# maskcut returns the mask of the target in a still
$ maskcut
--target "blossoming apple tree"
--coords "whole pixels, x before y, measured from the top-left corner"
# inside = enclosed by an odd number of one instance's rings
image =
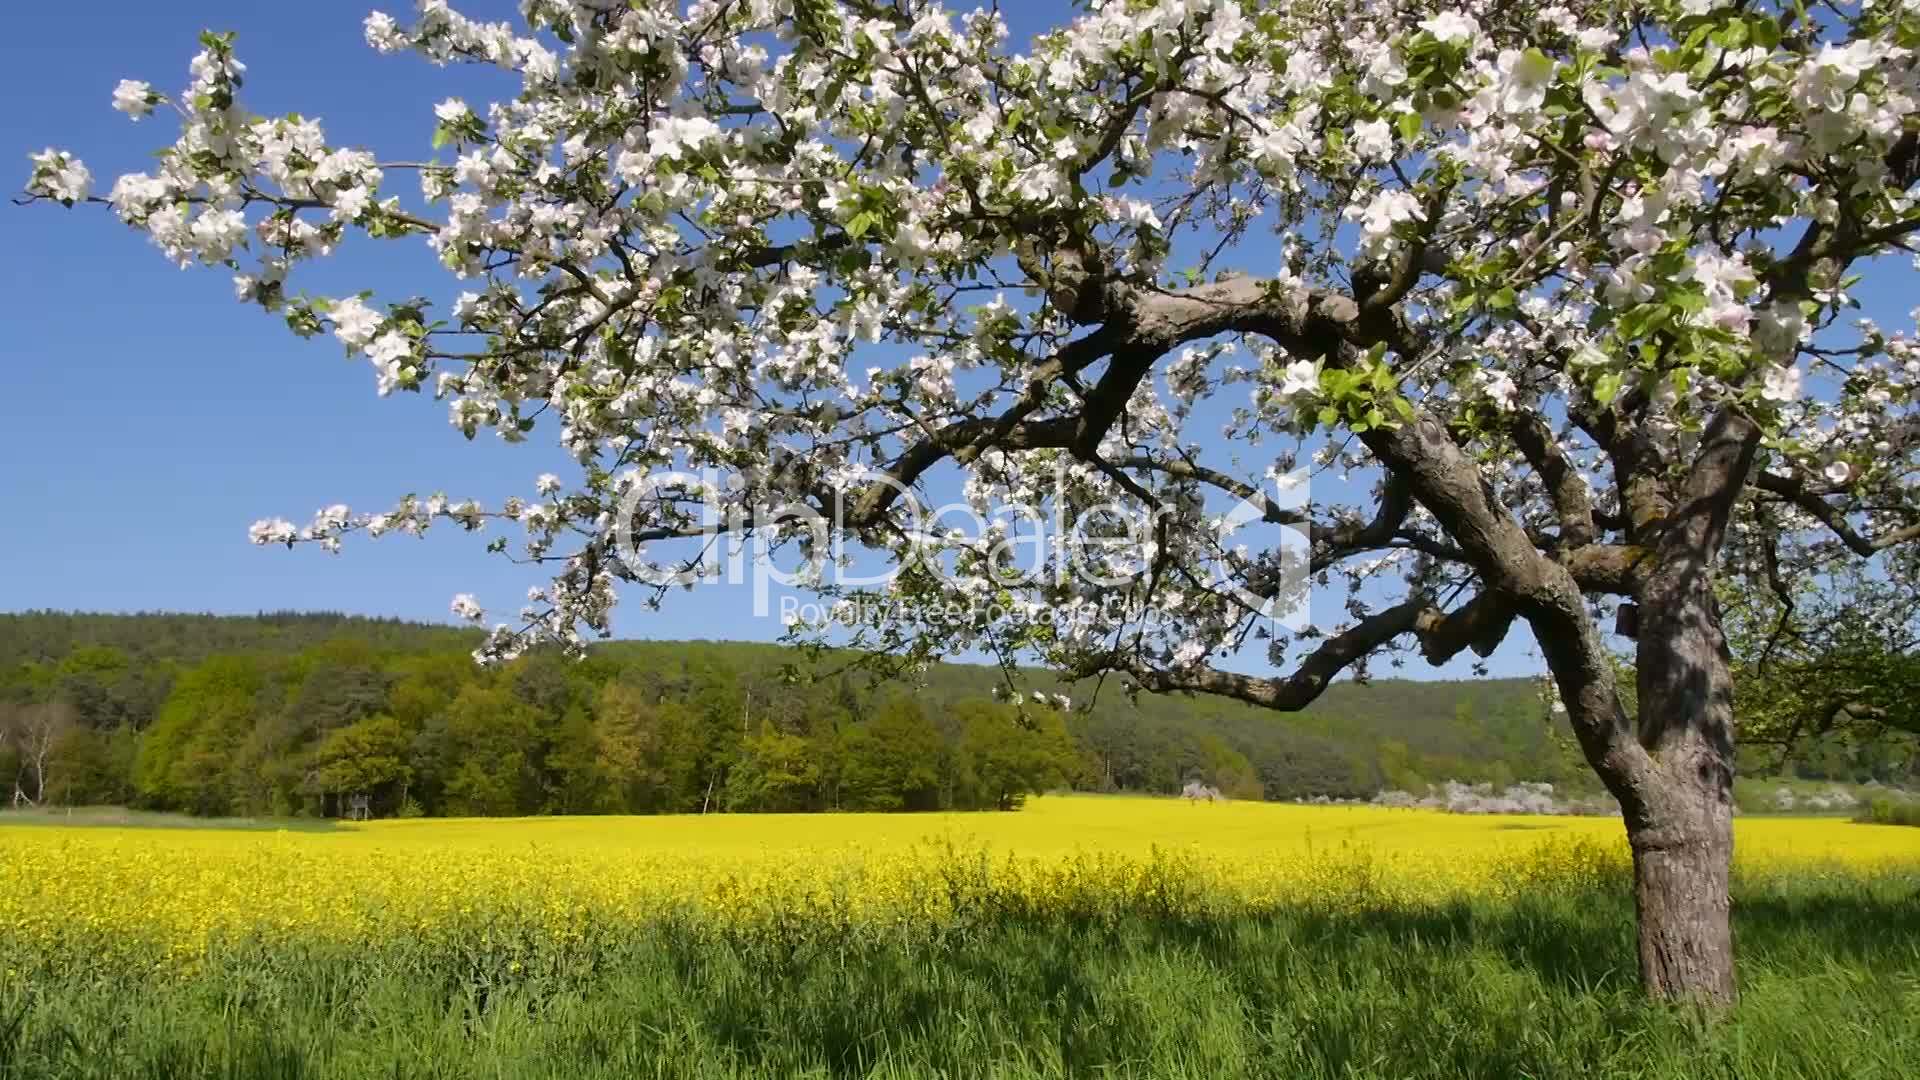
[[[550,427],[579,468],[499,507],[436,499],[255,526],[257,541],[338,545],[344,535],[510,523],[553,572],[492,647],[605,631],[623,580],[658,602],[661,568],[616,549],[713,535],[700,482],[633,492],[653,470],[720,469],[731,501],[837,510],[835,529],[906,566],[889,589],[898,611],[950,613],[983,596],[1076,616],[1047,623],[900,617],[882,636],[893,647],[1016,649],[1080,674],[1116,673],[1147,692],[1200,691],[1291,711],[1368,657],[1416,650],[1435,663],[1531,632],[1587,758],[1622,806],[1636,870],[1641,971],[1651,993],[1725,1002],[1734,992],[1728,901],[1735,693],[1715,599],[1716,581],[1816,547],[1863,559],[1920,535],[1915,485],[1920,357],[1912,332],[1854,319],[1863,277],[1904,274],[1920,172],[1920,8],[1908,0],[1821,4],[1664,0],[1527,5],[1419,0],[1090,0],[1057,32],[1017,44],[993,9],[954,14],[933,0],[524,0],[521,25],[482,23],[428,0],[408,24],[378,13],[364,24],[372,48],[517,72],[516,99],[432,106],[433,155],[393,164],[332,138],[318,119],[249,113],[232,38],[208,34],[179,95],[124,81],[112,103],[136,119],[164,109],[181,127],[152,172],[120,177],[102,197],[74,154],[34,154],[28,196],[70,205],[102,201],[174,261],[230,270],[238,297],[370,361],[379,390],[435,393],[460,430],[518,440]],[[969,537],[914,524],[915,493],[946,482],[979,508],[1131,507],[1153,523],[1130,548],[1102,548],[1134,574],[1060,575],[1005,564],[1001,532]],[[1274,678],[1234,674],[1214,662],[1270,626],[1261,602],[1285,590],[1280,555],[1225,528],[1222,499],[1254,506],[1259,526],[1295,531],[1315,585],[1349,588],[1336,625],[1271,637]],[[300,265],[369,239],[429,244],[461,290],[456,301],[302,292]],[[1297,458],[1370,500],[1301,509],[1263,493]],[[1638,715],[1624,708],[1607,637],[1621,606],[1635,643]],[[791,522],[745,525],[791,541]]]

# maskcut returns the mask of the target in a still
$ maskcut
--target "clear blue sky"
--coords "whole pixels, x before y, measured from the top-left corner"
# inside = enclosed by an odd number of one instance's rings
[[[484,436],[470,445],[446,424],[444,406],[423,395],[377,399],[366,363],[346,360],[332,340],[300,341],[273,318],[235,303],[223,272],[176,269],[103,208],[5,207],[0,296],[0,500],[0,610],[47,608],[111,611],[321,609],[446,621],[449,597],[464,591],[509,614],[538,573],[485,554],[475,537],[443,531],[423,540],[350,541],[343,555],[255,548],[245,540],[248,523],[272,515],[300,521],[331,502],[380,510],[408,491],[496,501],[562,464],[548,428],[517,448]],[[164,111],[136,125],[108,106],[119,78],[146,79],[168,94],[180,88],[200,27],[238,31],[250,107],[267,114],[296,111],[323,119],[332,142],[367,145],[385,157],[422,157],[433,129],[432,103],[453,94],[479,103],[509,89],[497,76],[371,53],[361,42],[362,3],[289,5],[227,0],[180,5],[106,0],[88,7],[83,31],[72,8],[28,5],[12,12],[0,59],[0,147],[14,172],[2,179],[16,191],[28,172],[26,153],[54,145],[81,155],[102,191],[175,134]],[[705,587],[654,614],[627,606],[616,621],[620,636],[772,638],[778,621],[753,619],[748,590]],[[322,294],[370,287],[394,297],[446,282],[422,243],[359,244],[353,255],[307,270],[299,285]],[[1017,40],[1061,18],[1068,5],[1051,0],[1010,5]],[[1523,633],[1495,659],[1502,674],[1538,669]],[[506,3],[463,4],[474,15],[505,15]]]

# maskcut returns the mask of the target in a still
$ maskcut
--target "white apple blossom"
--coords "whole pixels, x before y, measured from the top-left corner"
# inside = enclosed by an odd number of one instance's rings
[[[116,86],[112,100],[113,107],[136,121],[151,113],[157,98],[149,84],[143,81],[123,79]]]
[[[1763,375],[1761,395],[1768,400],[1785,403],[1800,400],[1802,384],[1802,371],[1797,367],[1776,365],[1768,368]]]
[[[1282,371],[1282,379],[1275,392],[1282,400],[1288,400],[1302,394],[1310,394],[1316,392],[1319,385],[1320,365],[1315,361],[1302,359],[1291,362]]]
[[[1514,406],[1517,388],[1511,376],[1506,371],[1484,371],[1480,373],[1481,390],[1502,410],[1510,410]]]
[[[1461,42],[1469,40],[1479,33],[1479,25],[1472,16],[1453,10],[1446,10],[1432,17],[1418,21],[1418,27],[1442,42]]]
[[[360,349],[370,343],[378,332],[382,323],[381,315],[368,308],[359,297],[349,297],[334,302],[329,311],[336,337],[351,349]]]
[[[354,185],[339,191],[332,199],[333,210],[331,216],[334,221],[349,222],[357,220],[366,213],[372,204],[372,193],[366,186]]]
[[[1364,161],[1386,161],[1392,156],[1394,141],[1392,130],[1385,120],[1372,120],[1355,125],[1352,144],[1356,154]]]
[[[389,15],[383,12],[376,11],[367,16],[363,24],[364,38],[369,46],[380,52],[395,52],[406,48],[408,43],[407,36],[401,31],[397,22]]]
[[[1874,66],[1878,49],[1875,42],[1870,39],[1859,39],[1843,45],[1824,43],[1817,54],[1800,67],[1794,78],[1793,93],[1797,102],[1807,108],[1829,112],[1841,112],[1847,110],[1850,92],[1858,84],[1863,74]]]
[[[291,543],[298,533],[294,525],[285,519],[276,518],[257,521],[249,528],[249,538],[252,543],[259,545],[274,543]]]
[[[1552,59],[1537,49],[1524,50],[1508,49],[1500,52],[1497,65],[1501,75],[1501,107],[1505,112],[1527,114],[1541,108],[1545,101],[1547,90],[1553,81],[1556,65]]]
[[[1574,35],[1575,41],[1583,48],[1598,52],[1605,50],[1618,41],[1620,34],[1618,30],[1607,26],[1593,26],[1579,28]]]
[[[404,374],[406,363],[413,355],[413,345],[405,335],[397,331],[388,330],[376,337],[368,346],[365,352],[377,371],[379,391],[383,397],[398,385]]]
[[[108,199],[122,221],[133,225],[174,196],[174,189],[164,178],[142,174],[125,174],[117,179]]]
[[[722,137],[723,130],[709,118],[696,117],[668,117],[659,122],[650,132],[648,149],[655,158],[677,159],[688,153],[697,153],[710,143]]]
[[[91,193],[92,175],[82,161],[68,154],[50,148],[42,152],[30,155],[35,168],[30,183],[31,190],[42,191],[49,197],[69,204],[86,200]]]
[[[1384,254],[1394,246],[1393,233],[1396,226],[1405,223],[1426,220],[1426,215],[1417,198],[1409,192],[1399,189],[1385,189],[1375,193],[1364,205],[1352,204],[1345,208],[1345,217],[1360,222],[1362,231],[1362,249],[1373,254]]]
[[[193,218],[190,228],[191,237],[201,259],[207,262],[222,262],[231,257],[236,246],[246,243],[248,228],[244,215],[238,209],[222,208],[205,210]]]

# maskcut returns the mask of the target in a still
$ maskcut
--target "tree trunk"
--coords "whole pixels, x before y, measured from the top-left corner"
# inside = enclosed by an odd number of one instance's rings
[[[1646,990],[1656,997],[1722,1007],[1731,1004],[1736,995],[1729,889],[1733,843],[1733,702],[1730,660],[1708,574],[1700,561],[1684,560],[1655,576],[1643,593],[1637,655],[1640,739],[1652,759],[1625,811],[1634,864],[1640,969]]]
[[[1628,823],[1634,865],[1639,961],[1643,984],[1650,995],[1671,1000],[1693,1000],[1712,1006],[1730,1005],[1736,994],[1728,888],[1733,844],[1730,803],[1705,789],[1679,790],[1679,778],[1670,778],[1674,787],[1660,797],[1660,807],[1646,816],[1652,820]]]

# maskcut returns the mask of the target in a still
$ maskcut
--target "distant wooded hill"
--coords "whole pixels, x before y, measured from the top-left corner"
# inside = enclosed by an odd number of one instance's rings
[[[1303,714],[1278,714],[1208,697],[1126,695],[1117,684],[1069,686],[1042,672],[1018,673],[1027,707],[1010,708],[999,668],[940,664],[910,684],[846,670],[843,656],[815,663],[780,645],[710,641],[601,643],[580,663],[540,652],[488,671],[469,662],[478,635],[460,628],[323,613],[97,615],[32,612],[0,617],[0,778],[23,798],[62,803],[114,802],[210,814],[337,814],[364,803],[372,814],[658,812],[1004,807],[1047,787],[1173,793],[1194,779],[1241,798],[1353,797],[1450,779],[1501,784],[1525,778],[1590,789],[1589,775],[1527,679],[1340,682]],[[1030,704],[1033,692],[1072,699],[1068,710]]]

